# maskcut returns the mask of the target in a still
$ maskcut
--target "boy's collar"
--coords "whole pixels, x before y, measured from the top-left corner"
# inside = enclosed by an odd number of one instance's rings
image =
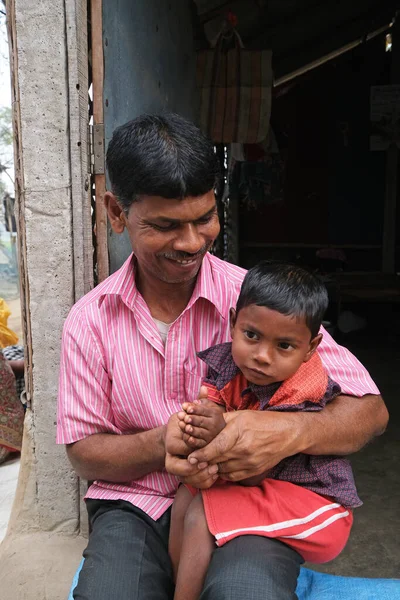
[[[241,372],[235,363],[232,356],[232,345],[230,341],[226,343],[220,344],[198,353],[198,357],[202,360],[212,369],[217,373],[216,386],[219,390],[223,389],[234,377]],[[263,409],[268,403],[273,395],[279,388],[282,382],[277,382],[262,386],[248,382],[248,386],[241,392],[242,396],[250,391],[254,393],[260,402],[260,408]]]

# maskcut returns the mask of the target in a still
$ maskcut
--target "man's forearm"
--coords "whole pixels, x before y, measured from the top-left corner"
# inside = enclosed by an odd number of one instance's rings
[[[96,434],[67,446],[67,454],[74,468],[80,477],[89,480],[102,480],[116,483],[138,479],[152,472],[164,468],[165,460],[165,446],[164,442],[166,427],[164,426],[155,429],[128,435]]]
[[[299,430],[299,436],[300,452],[315,455],[346,455],[356,452],[364,446],[374,437],[384,433],[388,420],[388,414],[385,404],[380,396],[369,395],[362,398],[339,396],[325,407],[322,411],[317,413],[307,412],[294,414],[302,423]]]

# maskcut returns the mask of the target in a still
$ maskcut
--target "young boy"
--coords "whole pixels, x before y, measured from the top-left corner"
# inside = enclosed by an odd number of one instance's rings
[[[244,280],[235,310],[231,308],[230,317],[232,342],[215,346],[198,354],[208,366],[208,372],[197,403],[185,403],[179,417],[184,438],[189,445],[208,444],[225,426],[224,411],[242,410],[318,411],[340,393],[340,388],[326,374],[316,350],[322,338],[319,329],[328,304],[327,290],[315,276],[298,267],[280,263],[262,262],[248,272]],[[259,535],[276,538],[296,550],[305,560],[322,563],[333,559],[342,551],[348,539],[352,523],[352,509],[362,504],[357,494],[350,464],[346,459],[332,456],[314,456],[299,454],[282,461],[266,473],[237,483],[218,480],[214,486],[200,493],[188,486],[180,486],[172,510],[170,541],[170,553],[176,580],[175,600],[196,600],[200,595],[213,550],[239,535]]]

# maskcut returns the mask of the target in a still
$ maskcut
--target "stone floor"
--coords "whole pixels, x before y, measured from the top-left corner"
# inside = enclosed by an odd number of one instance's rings
[[[399,400],[400,390],[400,307],[373,305],[357,309],[367,319],[368,325],[366,330],[345,336],[335,336],[338,342],[348,347],[363,363],[368,369],[379,387],[389,409],[390,419],[388,428],[384,435],[374,441],[360,452],[352,457],[352,462],[359,495],[365,504],[354,512],[354,524],[350,540],[344,552],[334,561],[324,566],[318,567],[321,571],[350,576],[400,578],[400,404]]]

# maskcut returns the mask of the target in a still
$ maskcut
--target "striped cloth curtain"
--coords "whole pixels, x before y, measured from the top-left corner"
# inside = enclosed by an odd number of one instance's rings
[[[197,82],[200,93],[200,125],[204,133],[215,143],[259,143],[267,137],[271,110],[271,93],[273,76],[271,63],[272,55],[271,50],[244,50],[239,36],[235,30],[230,38],[235,43],[228,48],[226,37],[220,36],[214,49],[200,50],[197,55]]]

